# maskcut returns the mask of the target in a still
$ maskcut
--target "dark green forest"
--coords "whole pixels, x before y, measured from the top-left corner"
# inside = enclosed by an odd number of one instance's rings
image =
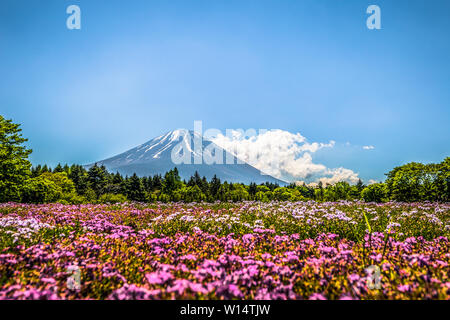
[[[22,137],[20,126],[0,116],[0,202],[46,203],[55,202],[76,204],[87,203],[111,203],[131,201],[148,202],[169,202],[173,201],[200,202],[257,200],[262,201],[300,201],[313,200],[318,201],[361,200],[368,202],[400,201],[405,202],[434,201],[448,202],[450,197],[450,156],[437,164],[410,163],[396,167],[387,173],[385,182],[367,185],[363,184],[361,180],[354,186],[344,181],[331,185],[318,184],[314,186],[292,184],[285,186],[269,183],[257,185],[253,183],[248,185],[227,182],[214,177],[209,181],[197,173],[187,181],[181,179],[176,167],[163,175],[139,177],[135,174],[131,176],[123,176],[118,173],[108,172],[104,166],[95,165],[87,169],[81,165],[57,165],[54,169],[44,165],[32,166],[28,158],[32,151],[23,146],[27,139]]]

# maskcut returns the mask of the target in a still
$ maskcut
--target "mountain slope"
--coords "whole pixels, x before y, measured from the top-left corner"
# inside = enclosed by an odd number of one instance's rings
[[[103,165],[111,172],[118,172],[124,175],[131,175],[135,173],[139,176],[146,176],[158,174],[163,174],[176,166],[182,179],[187,179],[197,171],[200,175],[210,179],[215,175],[223,181],[246,183],[247,184],[251,182],[259,183],[270,182],[282,185],[286,183],[271,176],[263,174],[257,169],[246,163],[238,162],[237,158],[219,147],[212,142],[191,131],[175,130],[153,139],[143,144],[116,156],[97,162],[97,165]],[[219,150],[223,152],[223,164],[206,164],[204,160],[199,165],[195,160],[202,159],[202,155],[201,150],[205,150],[205,148]],[[187,155],[185,159],[189,159],[190,164],[180,163],[174,163],[172,160],[172,154],[184,154],[181,149],[185,151]],[[228,161],[225,159],[233,159],[232,164]]]

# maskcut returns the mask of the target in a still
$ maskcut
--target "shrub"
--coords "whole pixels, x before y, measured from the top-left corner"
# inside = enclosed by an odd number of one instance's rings
[[[363,189],[361,193],[362,198],[367,202],[382,202],[386,201],[387,193],[386,189],[386,185],[382,183],[375,183],[377,184],[372,184]]]
[[[124,195],[120,194],[116,194],[106,193],[108,194],[104,194],[99,198],[98,202],[104,204],[109,203],[113,204],[114,203],[123,203],[127,201],[127,199]]]

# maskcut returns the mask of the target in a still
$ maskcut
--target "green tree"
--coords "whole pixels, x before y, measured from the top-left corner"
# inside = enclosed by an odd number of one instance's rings
[[[332,186],[329,188],[333,188],[336,196],[336,200],[348,200],[352,197],[350,195],[351,191],[351,187],[349,183],[345,181],[341,181]]]
[[[222,201],[226,201],[231,200],[231,197],[229,193],[230,189],[230,185],[226,180],[219,188],[217,195],[218,200]]]
[[[103,194],[109,193],[110,194],[121,194],[121,193],[125,194],[126,192],[126,186],[125,186],[123,177],[117,172],[116,174],[109,174],[109,177],[107,182],[102,193]]]
[[[184,187],[180,189],[181,197],[185,202],[199,202],[207,200],[205,195],[201,190],[199,186],[195,185],[194,186],[190,186]]]
[[[75,186],[72,180],[68,178],[67,174],[63,171],[63,172],[52,173],[48,172],[41,175],[41,177],[47,180],[51,181],[60,188],[62,193],[65,194],[74,194],[75,192]]]
[[[42,166],[40,165],[36,165],[38,166],[33,166],[31,169],[31,177],[35,177],[39,176],[42,172]]]
[[[350,187],[350,193],[349,193],[351,198],[354,199],[359,199],[361,198],[361,194],[362,190],[366,187],[363,183],[361,179],[359,179],[356,185]]]
[[[444,161],[439,164],[436,180],[437,196],[439,201],[447,202],[450,201],[450,157],[447,157]]]
[[[256,188],[256,192],[260,192],[265,193],[270,191],[270,188],[265,185],[258,185]]]
[[[140,178],[135,174],[132,174],[134,175],[130,177],[128,181],[127,188],[127,198],[134,201],[138,201],[142,202],[146,200],[146,197],[144,187],[142,182]]]
[[[365,186],[361,179],[358,179],[358,181],[356,185],[357,190],[360,192],[362,192],[362,191],[365,187]]]
[[[165,174],[162,188],[162,192],[170,196],[175,190],[179,189],[182,185],[181,179],[179,175],[178,170],[177,168],[173,168],[175,169],[169,171]],[[200,181],[201,183],[201,178]]]
[[[268,202],[269,200],[269,199],[265,193],[260,191],[256,192],[255,196],[255,200],[264,202]]]
[[[425,172],[425,165],[413,162],[393,169],[387,175],[386,183],[390,198],[397,201],[403,201],[407,202],[420,201],[423,197],[423,180]]]
[[[250,196],[249,194],[245,188],[245,186],[241,184],[234,184],[234,189],[229,191],[229,195],[225,196],[229,199],[227,200],[232,200],[236,202],[244,200],[249,200]]]
[[[46,172],[39,176],[28,180],[22,192],[22,202],[43,203],[62,201],[71,202],[72,199],[76,198],[75,185],[67,176],[65,172],[54,173]]]
[[[76,192],[80,195],[85,195],[89,186],[89,178],[86,169],[85,169],[80,165],[72,165],[70,169],[70,172],[68,176],[74,183],[75,184]]]
[[[214,200],[218,198],[218,192],[221,185],[221,182],[219,178],[215,175],[214,175],[210,183],[210,193]]]
[[[314,191],[314,199],[318,201],[323,201],[324,199],[324,190],[322,181],[319,181],[318,186]]]
[[[279,187],[275,189],[274,188],[273,193],[274,199],[281,201],[286,201],[290,199],[291,197],[291,189],[284,187]]]
[[[371,184],[364,188],[361,193],[361,197],[367,202],[376,202],[378,203],[386,201],[387,195],[386,185],[382,183],[374,183],[376,184]]]
[[[12,122],[12,120],[7,120],[0,115],[0,202],[13,201],[20,201],[21,193],[25,182],[30,175],[31,164],[28,160],[28,156],[32,151],[22,144],[28,140],[22,137],[21,132],[20,125]]]
[[[340,199],[338,197],[333,186],[327,186],[327,187],[322,190],[324,190],[323,199],[325,201],[336,201]]]
[[[106,185],[108,184],[108,173],[105,167],[103,166],[98,166],[97,164],[93,164],[95,165],[91,167],[88,172],[88,176],[89,186],[95,193],[97,198],[102,194],[104,193]]]
[[[151,186],[152,190],[151,188],[152,191],[157,191],[162,190],[163,185],[163,181],[162,176],[157,174],[153,177]]]
[[[256,183],[250,183],[248,191],[251,197],[255,197],[255,196],[257,192],[257,187]]]
[[[43,203],[54,202],[61,198],[62,192],[60,188],[58,188],[54,182],[46,179],[42,176],[40,176],[29,179],[23,189],[22,194],[22,202],[29,203]]]
[[[64,170],[64,169],[60,163],[58,163],[56,167],[53,169],[53,173],[57,173],[65,171]]]

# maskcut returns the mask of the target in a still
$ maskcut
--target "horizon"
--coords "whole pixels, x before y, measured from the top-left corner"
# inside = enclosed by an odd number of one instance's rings
[[[105,166],[105,162],[123,156],[128,155],[130,151],[136,150],[140,150],[156,140],[165,138],[170,134],[175,134],[179,135],[177,141],[179,146],[183,145],[181,144],[179,138],[184,134],[189,134],[190,136],[191,147],[195,145],[195,138],[192,140],[196,133],[194,130],[184,129],[177,129],[165,132],[158,136],[145,142],[118,154],[87,164],[73,163],[59,163],[52,167],[46,164],[37,164],[32,166],[34,167],[46,165],[50,170],[55,169],[56,166],[63,166],[80,165],[85,168],[96,166]],[[351,185],[356,185],[361,182],[368,185],[380,182],[384,182],[384,180],[380,181],[364,181],[358,177],[352,181],[344,180],[327,181],[327,179],[317,180],[294,180],[286,179],[286,177],[276,177],[260,169],[253,164],[244,160],[239,154],[233,153],[232,154],[234,158],[233,162],[247,164],[259,170],[261,175],[270,177],[264,182],[273,183],[274,179],[276,184],[282,184],[287,185],[292,184],[301,185],[303,184],[310,187],[317,187],[318,183],[321,182],[325,185],[333,185],[339,182],[347,182]],[[215,140],[217,136],[212,137],[197,133],[197,136],[200,137],[204,141],[210,142],[220,148],[218,150],[226,153],[231,151],[216,145]],[[148,177],[156,175],[160,175],[164,176],[165,173],[176,168],[178,169],[180,165],[183,166],[183,163],[173,163],[173,167],[170,168],[163,172],[155,174],[137,174],[141,177]],[[113,173],[119,173],[123,176],[129,176],[137,173],[124,174],[115,169],[111,169],[106,166],[108,172]],[[191,154],[189,157],[189,165],[194,161],[195,156]],[[195,175],[193,174],[186,176],[181,177],[185,180]],[[228,163],[226,159],[222,159],[223,163]],[[202,152],[206,149],[203,145]],[[206,178],[211,181],[211,176]],[[391,168],[387,170],[390,171],[395,168]],[[194,171],[198,174],[198,169]],[[423,163],[427,165],[432,163]],[[164,144],[162,149],[165,149]],[[185,148],[185,146],[180,147]],[[203,160],[204,155],[202,155]]]

